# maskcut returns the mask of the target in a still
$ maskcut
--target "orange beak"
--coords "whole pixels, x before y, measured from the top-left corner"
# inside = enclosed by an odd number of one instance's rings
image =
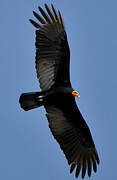
[[[72,91],[72,95],[77,97],[80,98],[80,94],[76,91]]]

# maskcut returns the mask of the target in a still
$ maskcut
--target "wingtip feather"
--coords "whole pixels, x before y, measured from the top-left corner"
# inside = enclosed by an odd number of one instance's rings
[[[51,23],[51,20],[50,19],[44,10],[39,6],[38,8],[40,12],[44,18],[48,23]]]
[[[84,179],[86,173],[87,165],[87,156],[85,155],[83,159],[82,172],[82,179]]]
[[[81,161],[77,166],[76,172],[75,175],[76,179],[78,177],[81,169]]]
[[[70,174],[73,172],[76,166],[76,164],[74,162],[71,166],[70,170]]]
[[[33,10],[33,14],[38,20],[39,21],[43,24],[46,24],[45,20],[38,14],[34,11]]]
[[[41,28],[41,26],[36,22],[31,19],[29,19],[29,21],[33,26],[37,28]]]

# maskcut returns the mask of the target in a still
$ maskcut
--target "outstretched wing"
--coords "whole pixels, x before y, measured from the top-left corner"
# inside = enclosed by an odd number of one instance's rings
[[[70,98],[66,97],[68,98],[62,99],[62,102],[58,102],[57,101],[55,105],[47,105],[45,106],[47,114],[46,113],[49,122],[49,126],[54,137],[58,142],[66,157],[68,161],[68,164],[71,164],[70,174],[74,169],[76,166],[76,171],[75,175],[77,178],[82,168],[82,178],[84,178],[87,169],[89,178],[91,176],[92,166],[95,173],[97,170],[97,164],[99,164],[99,160],[98,156],[92,137],[89,129],[80,112],[75,102],[74,96]]]
[[[40,86],[42,90],[47,90],[51,88],[53,86],[63,86],[68,85],[70,86],[69,64],[70,53],[68,44],[67,40],[67,36],[65,30],[64,24],[62,18],[61,13],[56,11],[53,5],[51,5],[52,7],[52,12],[49,8],[45,3],[45,6],[47,13],[40,7],[39,6],[39,10],[43,17],[42,17],[38,14],[35,12],[33,12],[34,16],[38,19],[41,24],[36,23],[35,21],[31,20],[29,21],[39,30],[36,30],[36,65],[37,77],[39,78]]]

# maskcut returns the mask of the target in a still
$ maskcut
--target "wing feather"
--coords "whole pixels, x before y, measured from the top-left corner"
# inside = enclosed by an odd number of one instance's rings
[[[39,80],[40,86],[43,91],[48,90],[53,86],[62,86],[67,85],[71,86],[70,80],[69,69],[69,63],[70,53],[68,44],[67,39],[67,37],[61,13],[58,10],[58,13],[52,4],[51,6],[52,10],[50,10],[48,6],[45,3],[45,8],[47,12],[45,12],[40,6],[39,9],[41,15],[40,15],[33,11],[33,13],[36,18],[40,23],[40,24],[32,20],[29,21],[39,30],[36,30],[36,44],[35,42],[36,48],[36,66],[37,76]],[[49,68],[50,73],[46,73]]]
[[[36,22],[31,19],[29,19],[30,23],[36,28],[41,28],[41,26]]]
[[[87,156],[86,154],[83,158],[82,173],[82,178],[84,178],[86,173],[87,165]]]
[[[51,6],[54,13],[56,19],[59,23],[59,20],[57,12],[52,3]]]
[[[93,167],[94,172],[97,172],[97,167],[95,158],[93,154],[92,153],[91,159],[92,157]]]
[[[55,19],[51,11],[47,5],[46,3],[45,6],[45,7],[53,23],[54,21],[55,23]]]
[[[71,165],[70,172],[71,173],[76,168],[75,176],[78,177],[79,174],[82,169],[81,175],[83,179],[87,171],[89,178],[91,175],[92,169],[92,165],[95,173],[97,170],[97,164],[99,164],[99,160],[98,156],[90,131],[81,114],[77,106],[73,97],[72,98],[62,99],[62,103],[57,101],[54,105],[50,104],[45,105],[45,107],[47,114],[46,114],[49,124],[50,129],[55,139],[56,139],[64,153],[68,161],[68,164]]]
[[[41,24],[46,24],[46,21],[38,14],[34,11],[33,10],[33,14],[38,20],[38,22],[39,20]]]
[[[38,7],[39,10],[44,18],[45,18],[46,22],[51,23],[51,21],[49,17],[48,16],[41,7]]]

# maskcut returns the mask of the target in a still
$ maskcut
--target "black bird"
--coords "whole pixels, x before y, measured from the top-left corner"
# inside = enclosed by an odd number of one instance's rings
[[[50,129],[55,139],[56,139],[64,153],[68,161],[68,164],[71,165],[70,174],[76,168],[75,176],[78,177],[80,170],[83,179],[87,170],[88,175],[90,178],[92,169],[92,167],[95,173],[97,170],[97,164],[99,164],[99,158],[89,129],[75,102],[75,96],[80,97],[79,93],[72,88],[70,80],[69,66],[70,62],[70,52],[65,28],[61,13],[55,9],[53,5],[51,5],[51,9],[45,4],[46,12],[39,6],[39,10],[42,16],[33,11],[34,15],[40,23],[40,24],[30,19],[30,21],[36,29],[36,68],[37,74],[42,92],[37,92],[25,93],[21,94],[19,102],[22,108],[26,111],[39,107],[43,105],[45,107],[47,114],[46,114],[49,124]]]

